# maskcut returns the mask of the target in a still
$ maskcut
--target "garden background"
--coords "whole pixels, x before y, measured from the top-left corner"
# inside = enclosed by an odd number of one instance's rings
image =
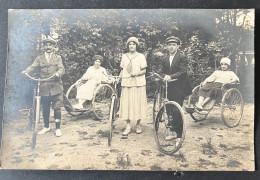
[[[35,84],[22,75],[21,72],[32,63],[36,56],[42,53],[41,40],[44,36],[50,35],[57,40],[56,53],[62,56],[63,62],[67,73],[63,76],[64,88],[65,93],[70,85],[80,78],[93,63],[92,58],[95,54],[99,54],[104,57],[104,61],[103,65],[110,73],[115,75],[119,74],[119,65],[122,54],[126,52],[125,43],[129,37],[134,36],[138,38],[140,42],[140,52],[146,55],[148,66],[148,72],[160,70],[161,57],[166,55],[167,51],[165,44],[165,39],[169,36],[173,35],[179,37],[182,42],[179,50],[189,59],[188,74],[193,87],[201,82],[219,66],[220,59],[225,56],[229,57],[232,61],[232,70],[237,73],[240,79],[240,89],[246,102],[254,102],[254,9],[231,9],[233,10],[221,9],[217,10],[211,9],[188,9],[126,10],[122,9],[60,10],[42,10],[9,10],[9,36],[6,89],[5,90],[5,106],[4,119],[8,121],[12,119],[11,117],[17,115],[18,110],[30,107],[32,100],[32,90]],[[147,87],[148,97],[152,97],[155,89],[152,80],[147,79]]]

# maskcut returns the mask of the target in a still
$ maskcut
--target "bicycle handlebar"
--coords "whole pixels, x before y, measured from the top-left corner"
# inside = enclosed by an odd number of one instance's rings
[[[154,75],[161,79],[162,80],[164,80],[164,78],[160,75],[157,73],[153,73],[153,75]],[[173,82],[179,80],[177,79],[171,79],[166,82]]]
[[[40,81],[40,82],[44,81],[48,81],[54,77],[55,77],[55,74],[49,77],[44,79],[38,78],[38,79],[31,76],[27,73],[25,73],[26,76],[32,80],[36,81]]]
[[[132,77],[130,76],[126,77],[116,76],[108,75],[103,72],[104,75],[108,77],[114,78],[118,78],[125,79]]]

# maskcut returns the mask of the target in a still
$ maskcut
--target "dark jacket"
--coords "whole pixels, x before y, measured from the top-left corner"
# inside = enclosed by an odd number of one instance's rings
[[[49,64],[45,57],[45,55],[44,53],[36,57],[36,58],[32,65],[29,66],[26,70],[28,73],[32,71],[37,71],[35,72],[39,73],[39,77],[43,79],[46,78],[47,78],[55,74],[55,73],[59,73],[60,77],[57,77],[52,80],[45,82],[41,82],[40,89],[40,95],[43,96],[51,96],[56,95],[60,93],[63,93],[63,86],[61,78],[60,78],[64,73],[65,72],[64,69],[62,62],[61,56],[57,55],[58,54],[53,53],[50,59]]]
[[[187,58],[178,51],[177,52],[173,58],[171,66],[170,65],[169,59],[169,55],[168,55],[162,59],[162,68],[160,74],[161,75],[164,77],[165,75],[169,75],[171,78],[172,79],[177,79],[179,80],[169,83],[169,90],[168,88],[169,94],[169,99],[177,99],[171,97],[183,98],[186,96],[191,94],[191,86],[188,77],[187,72],[188,66],[188,62]]]

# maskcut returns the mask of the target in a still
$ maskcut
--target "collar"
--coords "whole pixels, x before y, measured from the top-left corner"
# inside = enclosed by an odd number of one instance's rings
[[[49,53],[46,52],[44,53],[46,58],[48,54],[50,58],[53,54],[53,52]]]
[[[177,53],[177,51],[172,55],[169,54],[169,57],[175,57],[175,56]]]

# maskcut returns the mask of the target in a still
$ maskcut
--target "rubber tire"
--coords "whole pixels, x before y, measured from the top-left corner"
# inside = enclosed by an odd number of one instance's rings
[[[156,120],[154,124],[154,132],[156,143],[158,150],[165,154],[170,155],[174,154],[176,152],[181,148],[184,141],[186,132],[185,127],[184,117],[184,113],[181,106],[177,103],[173,101],[171,101],[166,103],[165,102],[165,106],[170,105],[172,105],[176,107],[179,111],[181,113],[183,125],[183,130],[181,140],[178,146],[173,149],[174,150],[167,151],[164,149],[163,148],[160,144],[157,133],[158,128],[157,125],[161,119],[160,117],[160,113],[157,114]],[[159,112],[164,111],[164,106],[162,106],[159,111]],[[162,115],[161,116],[162,118]]]
[[[243,98],[241,94],[238,89],[234,88],[230,88],[232,89],[228,89],[224,94],[222,99],[221,108],[221,116],[224,123],[227,127],[232,128],[238,126],[241,120],[243,113],[244,105]],[[237,94],[239,97],[239,99],[241,103],[240,113],[240,117],[234,122],[236,123],[230,124],[228,121],[229,118],[227,117],[225,117],[225,102],[229,95],[229,93],[233,93],[231,92],[236,93],[237,93]]]

